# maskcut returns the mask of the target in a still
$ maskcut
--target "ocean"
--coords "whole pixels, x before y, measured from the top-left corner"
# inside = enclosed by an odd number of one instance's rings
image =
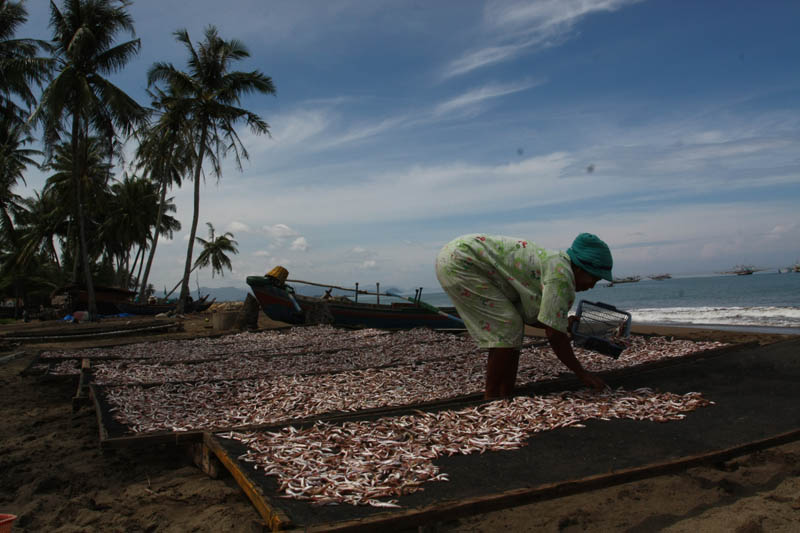
[[[660,281],[645,279],[634,283],[618,284],[613,286],[601,285],[588,291],[577,293],[576,306],[579,300],[608,303],[631,313],[634,324],[697,326],[714,326],[741,330],[770,332],[779,328],[782,333],[800,333],[800,273],[759,273],[745,276],[726,275],[720,276],[677,277]],[[453,305],[444,292],[423,292],[422,300],[432,305],[441,306]]]

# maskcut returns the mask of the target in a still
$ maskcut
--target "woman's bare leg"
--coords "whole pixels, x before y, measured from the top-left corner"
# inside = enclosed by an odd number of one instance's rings
[[[486,377],[485,399],[509,397],[513,394],[519,362],[520,350],[516,348],[490,348],[488,353]]]

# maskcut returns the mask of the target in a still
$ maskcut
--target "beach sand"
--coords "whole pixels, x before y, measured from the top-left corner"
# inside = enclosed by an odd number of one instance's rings
[[[0,365],[0,512],[19,515],[14,532],[152,531],[165,532],[206,531],[250,532],[260,516],[230,476],[212,480],[193,465],[184,451],[171,447],[101,451],[98,444],[98,428],[93,410],[87,406],[73,414],[71,400],[76,388],[72,380],[48,381],[18,375],[30,361],[28,356]],[[697,467],[678,474],[659,476],[636,482],[438,524],[438,531],[479,532],[512,531],[601,531],[742,532],[792,532],[800,530],[800,441],[740,457],[713,467]],[[766,343],[781,340],[782,336],[689,328],[639,327],[636,332],[696,339]],[[214,333],[202,315],[185,322],[185,332],[172,335],[184,337]],[[150,335],[137,340],[166,339],[167,335]],[[259,327],[275,326],[262,315]]]

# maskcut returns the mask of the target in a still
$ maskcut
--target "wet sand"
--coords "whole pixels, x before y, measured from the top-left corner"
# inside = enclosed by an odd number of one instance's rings
[[[31,359],[26,356],[0,365],[0,512],[19,515],[13,531],[45,531],[66,532],[89,531],[250,531],[259,515],[230,476],[212,480],[195,467],[183,451],[172,447],[102,451],[98,447],[98,428],[92,408],[85,407],[73,414],[71,400],[76,388],[72,380],[50,381],[18,375]],[[740,531],[797,531],[800,521],[800,443],[796,442],[745,456],[711,467],[694,468],[683,472],[472,517],[437,525],[440,531],[480,532],[509,531]],[[769,343],[787,338],[783,335],[725,331],[701,328],[639,327],[635,332],[695,339]],[[214,334],[202,316],[185,322],[185,331],[173,337]],[[125,341],[161,339],[168,335],[150,335],[138,339],[126,337]],[[259,326],[274,325],[262,317]]]

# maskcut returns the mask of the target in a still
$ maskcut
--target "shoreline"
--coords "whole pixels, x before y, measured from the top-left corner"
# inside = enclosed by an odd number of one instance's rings
[[[632,333],[636,329],[660,328],[693,329],[700,329],[746,333],[780,334],[781,335],[800,335],[800,327],[786,326],[775,326],[728,324],[704,323],[672,323],[654,322],[650,323],[640,322],[632,325]]]
[[[742,343],[757,342],[761,344],[767,344],[797,337],[800,333],[799,328],[760,327],[744,326],[688,324],[684,325],[647,323],[634,323],[631,327],[631,334],[654,335],[691,340],[719,341],[729,343]],[[542,338],[546,337],[543,329],[525,326],[525,336]]]

